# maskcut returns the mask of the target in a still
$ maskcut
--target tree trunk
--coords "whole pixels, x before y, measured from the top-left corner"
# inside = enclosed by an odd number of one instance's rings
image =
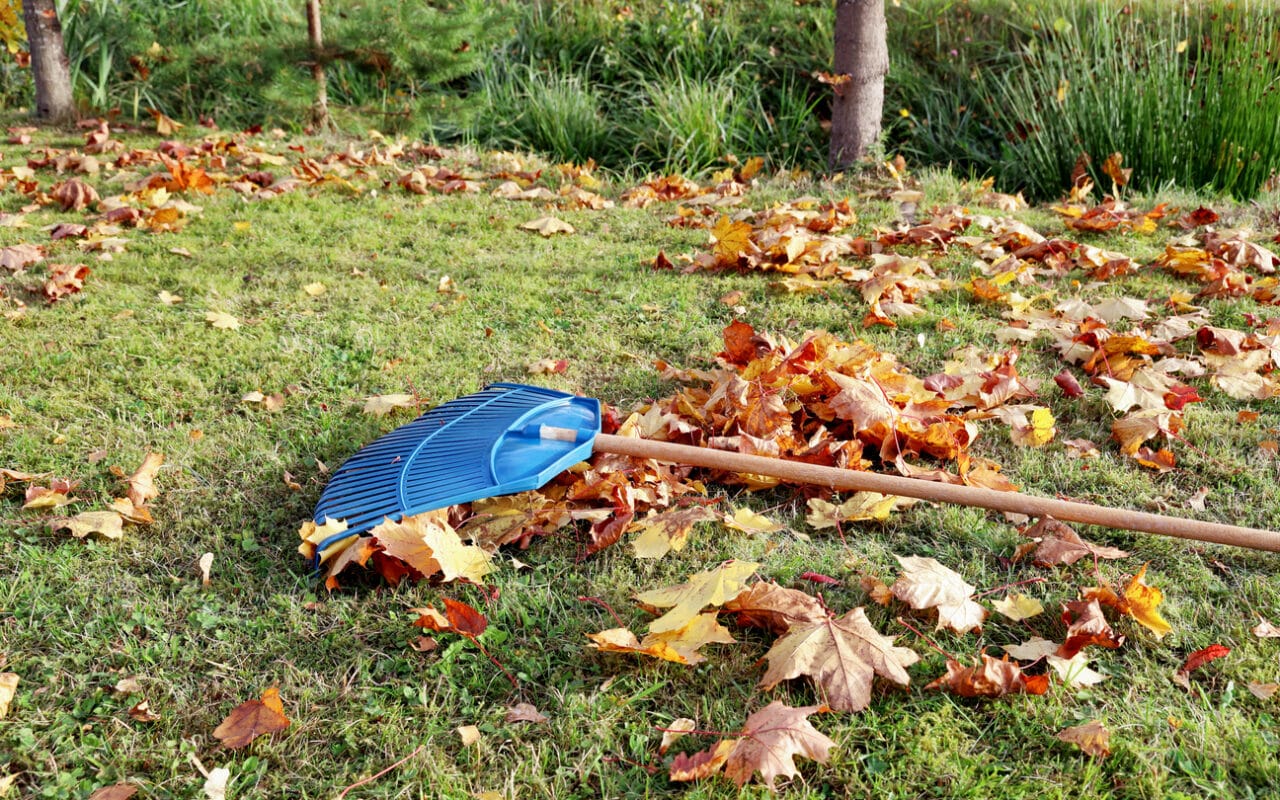
[[[321,19],[321,0],[306,0],[306,12],[312,59],[311,70],[316,86],[316,98],[311,112],[312,122],[320,131],[330,131],[333,126],[328,110],[327,83],[323,59],[323,41]]]
[[[66,55],[61,26],[53,0],[23,0],[22,4],[31,57],[31,68],[35,87],[36,117],[43,121],[61,123],[73,119],[76,115],[70,78],[69,62]]]
[[[880,135],[884,95],[884,80],[889,68],[886,19],[883,0],[837,0],[834,34],[834,73],[838,76],[848,76],[848,80],[836,84],[832,110],[829,167],[834,170],[848,167],[861,158]]]

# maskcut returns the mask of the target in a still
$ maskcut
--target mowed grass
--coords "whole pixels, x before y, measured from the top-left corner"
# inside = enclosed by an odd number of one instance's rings
[[[801,760],[801,778],[782,783],[786,797],[1269,797],[1280,783],[1279,699],[1259,700],[1245,686],[1280,681],[1280,643],[1251,634],[1259,615],[1280,622],[1280,557],[1110,530],[1082,529],[1087,539],[1133,551],[1132,558],[1099,566],[1113,584],[1149,562],[1146,582],[1162,588],[1173,633],[1158,641],[1131,620],[1117,620],[1125,648],[1093,654],[1105,682],[1084,690],[1056,683],[1047,696],[972,701],[920,688],[945,671],[945,658],[865,596],[861,576],[896,577],[895,555],[934,556],[984,592],[1029,578],[1048,615],[1019,624],[994,615],[981,635],[957,636],[914,620],[937,647],[964,659],[1053,630],[1059,605],[1099,579],[1090,561],[1046,571],[1008,561],[1021,537],[1003,517],[976,509],[919,505],[878,524],[849,525],[841,536],[808,528],[797,492],[712,489],[729,506],[750,505],[787,525],[783,533],[752,538],[709,523],[682,552],[645,563],[622,544],[582,561],[583,538],[565,532],[500,556],[489,587],[386,585],[371,577],[328,595],[296,552],[298,523],[310,516],[329,469],[412,414],[377,418],[361,412],[366,396],[409,391],[427,408],[500,380],[530,381],[595,396],[625,409],[671,391],[651,362],[705,368],[721,348],[720,330],[735,317],[793,339],[814,328],[867,339],[923,376],[939,368],[950,350],[971,343],[993,351],[1000,318],[957,285],[969,276],[968,258],[956,252],[933,262],[958,284],[924,300],[928,314],[895,330],[861,328],[866,309],[855,291],[798,296],[770,290],[767,276],[655,273],[646,261],[706,246],[707,232],[667,227],[671,203],[640,210],[554,211],[578,233],[548,240],[517,228],[547,210],[479,195],[421,197],[370,182],[358,196],[331,186],[249,204],[229,192],[191,199],[205,208],[180,234],[127,233],[128,249],[93,267],[83,293],[0,324],[0,411],[16,425],[0,431],[0,467],[79,480],[80,511],[123,493],[111,465],[131,473],[149,449],[165,453],[151,528],[128,528],[122,541],[76,540],[21,507],[21,491],[11,486],[0,506],[0,669],[21,676],[13,706],[0,723],[0,778],[15,774],[18,797],[82,798],[98,787],[131,780],[144,798],[204,797],[198,764],[231,769],[231,797],[329,798],[411,756],[346,797],[766,797],[763,787],[736,789],[722,777],[689,786],[668,782],[658,729],[683,716],[728,734],[774,698],[795,706],[821,702],[807,681],[757,689],[768,636],[735,627],[739,645],[713,646],[697,668],[596,653],[584,635],[616,625],[597,597],[640,632],[649,618],[628,601],[636,591],[677,583],[730,557],[761,562],[760,575],[822,594],[837,612],[865,605],[875,626],[921,653],[908,691],[879,685],[867,712],[812,718],[838,744],[827,766]],[[1178,471],[1158,476],[1122,459],[1105,441],[1113,414],[1101,399],[1065,400],[1047,380],[1062,367],[1055,355],[1033,344],[1018,365],[1043,380],[1063,439],[1082,435],[1103,444],[1103,458],[1081,462],[1056,442],[1041,450],[1013,448],[1001,427],[986,427],[972,450],[999,462],[1026,491],[1188,516],[1187,498],[1203,485],[1211,490],[1202,518],[1280,529],[1280,470],[1259,443],[1278,437],[1274,402],[1253,404],[1258,422],[1237,424],[1238,403],[1199,383],[1208,402],[1188,407]],[[470,643],[442,635],[436,652],[417,653],[409,609],[448,596],[477,605],[491,621],[480,641],[519,681],[518,689]],[[277,685],[292,726],[232,753],[211,735],[233,707]],[[862,234],[895,220],[896,207],[861,195],[859,184],[768,181],[746,197],[751,208],[806,195],[855,199]],[[1111,757],[1093,760],[1054,734],[1097,718],[1113,731]],[[1146,273],[1085,292],[1161,299],[1186,284]],[[1169,680],[1190,652],[1218,642],[1233,652],[1193,674],[1190,693]],[[1109,237],[1096,242],[1146,260],[1163,250],[1165,231],[1148,237]],[[47,241],[40,227],[75,215],[39,211],[26,229],[0,228],[0,244]],[[927,177],[928,204],[963,199],[965,189],[942,174]],[[1269,311],[1241,301],[1209,305],[1219,325]],[[504,723],[507,707],[529,701],[550,719],[545,724]],[[545,357],[569,360],[565,374],[529,376],[526,365]],[[251,390],[287,396],[276,413],[240,399]],[[237,316],[240,330],[217,330],[204,321],[210,310]],[[1062,231],[1055,216],[1033,211],[1025,217],[1044,232]],[[157,721],[136,722],[127,711],[145,697]],[[836,577],[840,586],[815,586],[799,577],[808,570]],[[465,747],[454,729],[476,724],[481,740]],[[43,133],[41,142],[72,148],[80,137]],[[142,694],[114,692],[118,680],[137,676]],[[202,586],[196,563],[213,553],[211,582]],[[0,167],[23,163],[29,151],[10,147]],[[709,747],[712,738],[688,737],[675,750]],[[0,201],[12,213],[26,201],[6,191]],[[171,307],[155,299],[161,289],[185,298]],[[741,290],[740,312],[718,300]],[[78,257],[66,242],[52,261]],[[314,153],[342,146],[306,141]],[[446,274],[457,292],[437,291]]]

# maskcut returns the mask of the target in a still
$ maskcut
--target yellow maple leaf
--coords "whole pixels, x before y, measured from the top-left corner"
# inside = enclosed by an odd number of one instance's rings
[[[661,633],[650,633],[641,641],[627,628],[617,628],[586,635],[594,642],[591,646],[604,652],[632,652],[647,655],[681,664],[695,665],[706,660],[697,650],[710,643],[736,643],[726,628],[717,622],[717,614],[712,612],[697,615],[681,628]]]
[[[83,538],[95,533],[105,538],[115,540],[123,537],[123,519],[120,514],[113,511],[92,511],[82,513],[72,517],[58,520],[52,524],[56,529],[67,528],[75,538]]]
[[[1145,563],[1142,568],[1133,576],[1123,590],[1123,598],[1128,607],[1123,611],[1150,630],[1159,638],[1172,631],[1172,627],[1158,612],[1157,607],[1163,600],[1163,593],[1159,588],[1147,585],[1143,581],[1147,567]]]
[[[554,217],[546,216],[519,225],[521,229],[532,231],[544,237],[550,237],[557,234],[572,234],[576,231],[570,224]]]
[[[637,558],[660,558],[672,550],[679,551],[683,549],[695,524],[719,518],[719,514],[704,507],[694,506],[687,508],[652,513],[641,519],[633,522],[632,527],[640,532],[631,542]]]
[[[206,313],[205,319],[212,327],[225,330],[235,330],[240,328],[241,324],[237,318],[224,312],[219,312],[211,311]]]
[[[914,504],[919,501],[904,497],[865,491],[856,493],[839,505],[817,498],[811,498],[808,502],[809,511],[805,521],[814,529],[833,528],[844,522],[872,520],[884,522],[896,507]]]
[[[372,529],[369,533],[387,555],[400,560],[425,577],[441,574],[444,581],[463,579],[482,584],[483,576],[493,571],[491,556],[479,547],[463,544],[459,536],[440,514],[428,513],[405,518],[400,522],[387,520]]]
[[[732,221],[728,216],[721,216],[711,233],[715,240],[714,251],[717,261],[723,263],[736,261],[739,255],[749,251],[751,236],[753,229],[749,223]]]
[[[308,559],[316,556],[316,546],[331,536],[345,531],[349,528],[346,520],[335,520],[327,518],[323,525],[317,525],[313,520],[307,520],[302,523],[299,533],[302,542],[298,549],[299,553]],[[321,563],[346,549],[357,538],[353,536],[338,541],[321,551],[319,558]]]
[[[783,526],[764,516],[744,507],[734,509],[732,514],[724,518],[724,523],[727,527],[750,534],[764,534],[776,532],[783,529]]]
[[[417,400],[412,394],[398,393],[384,395],[379,395],[367,397],[363,409],[364,413],[379,416],[383,416],[397,409],[404,408],[413,408]]]
[[[993,604],[996,610],[1005,616],[1015,621],[1031,618],[1044,612],[1044,607],[1039,600],[1020,593],[1012,592],[1003,600],[996,600]]]
[[[651,623],[649,628],[652,633],[662,633],[680,629],[690,622],[708,605],[717,606],[738,595],[745,587],[745,582],[760,565],[756,563],[730,560],[711,570],[693,575],[684,583],[639,594],[634,597],[640,603],[657,608],[670,608],[668,612]]]

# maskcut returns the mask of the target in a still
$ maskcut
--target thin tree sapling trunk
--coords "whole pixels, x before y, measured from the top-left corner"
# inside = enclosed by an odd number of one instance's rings
[[[832,170],[847,168],[861,158],[880,136],[884,96],[884,81],[889,69],[886,20],[883,0],[837,0],[834,34],[834,72],[837,77],[848,75],[848,79],[836,84],[832,110],[829,165]]]
[[[66,53],[61,26],[53,0],[23,0],[22,5],[31,57],[30,65],[35,86],[35,117],[43,122],[62,123],[74,119],[76,114],[70,76],[69,62]]]
[[[306,0],[306,13],[312,60],[311,69],[316,86],[316,97],[311,113],[313,123],[320,131],[328,131],[334,127],[329,114],[327,92],[327,79],[324,66],[323,41],[321,18],[321,0]]]

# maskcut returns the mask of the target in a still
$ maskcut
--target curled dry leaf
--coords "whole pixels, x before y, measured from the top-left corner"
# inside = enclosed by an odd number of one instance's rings
[[[1060,732],[1056,736],[1059,740],[1077,745],[1082,751],[1091,756],[1101,758],[1110,755],[1109,740],[1111,733],[1098,721],[1093,721],[1080,726],[1069,727]]]
[[[49,487],[29,485],[24,494],[23,510],[44,510],[57,508],[71,503],[75,500],[68,495],[76,486],[78,482],[54,478]]]
[[[100,200],[99,195],[93,187],[77,178],[76,177],[55,185],[49,195],[61,205],[63,211],[80,210]]]
[[[154,483],[157,474],[164,461],[164,454],[156,452],[148,452],[138,469],[126,479],[129,485],[127,498],[137,508],[142,508],[152,499],[158,496],[159,492]]]
[[[1022,532],[1024,536],[1037,540],[1038,544],[1034,552],[1033,561],[1038,566],[1047,567],[1061,564],[1069,565],[1086,556],[1091,556],[1104,559],[1115,559],[1128,557],[1129,553],[1116,548],[1094,545],[1085,541],[1069,526],[1051,517],[1046,516]]]
[[[459,735],[462,745],[466,747],[477,744],[481,738],[481,733],[478,727],[474,725],[466,725],[455,728],[455,732]]]
[[[1261,638],[1280,638],[1280,629],[1269,621],[1259,615],[1259,623],[1250,630],[1254,636]]]
[[[89,795],[88,800],[127,800],[132,797],[137,793],[138,789],[137,785],[129,783],[119,783],[113,785],[102,787],[96,790]]]
[[[1022,593],[1012,592],[1003,600],[995,600],[993,605],[998,612],[1012,620],[1019,621],[1033,617],[1043,613],[1044,608],[1041,602]]]
[[[724,604],[724,612],[733,614],[738,625],[763,628],[775,634],[784,634],[794,625],[814,622],[827,618],[828,612],[816,598],[802,591],[783,587],[773,582],[757,582]]]
[[[827,710],[825,706],[789,707],[776,700],[764,708],[749,716],[738,738],[722,740],[709,750],[692,755],[679,754],[671,764],[670,775],[672,781],[686,781],[706,778],[723,768],[725,774],[739,786],[744,784],[758,771],[766,786],[772,790],[777,777],[792,777],[798,773],[794,760],[797,755],[826,764],[835,742],[815,729],[806,717]]]
[[[697,730],[697,724],[695,720],[682,717],[674,720],[663,728],[663,734],[659,748],[659,755],[665,755],[672,745],[685,734]]]
[[[205,320],[212,327],[223,330],[238,330],[241,326],[240,321],[232,315],[222,312],[211,311],[206,313]]]
[[[248,745],[251,741],[259,736],[283,730],[291,724],[284,711],[278,688],[272,687],[263,693],[260,699],[247,701],[234,709],[228,717],[214,730],[213,735],[228,749],[239,749]]]
[[[1142,567],[1128,582],[1119,595],[1110,586],[1094,587],[1083,591],[1085,598],[1098,600],[1101,604],[1111,606],[1121,613],[1128,615],[1150,630],[1157,638],[1161,638],[1172,630],[1171,625],[1159,614],[1158,607],[1163,602],[1163,592],[1158,588],[1145,584],[1144,580],[1147,564]]]
[[[924,687],[927,689],[946,689],[954,694],[964,697],[1001,697],[1011,694],[1023,693],[1030,694],[1044,694],[1048,688],[1048,675],[1026,676],[1021,667],[1006,659],[996,659],[982,652],[980,665],[966,667],[951,659],[947,659],[947,673]]]
[[[479,636],[487,629],[488,621],[479,611],[465,603],[446,597],[442,599],[446,609],[443,615],[433,607],[409,609],[414,613],[421,615],[412,625],[440,632],[455,633],[469,639],[474,639]]]
[[[91,272],[88,266],[83,264],[70,265],[66,264],[50,264],[48,268],[48,276],[42,287],[42,292],[46,299],[51,303],[82,290],[85,280]]]

